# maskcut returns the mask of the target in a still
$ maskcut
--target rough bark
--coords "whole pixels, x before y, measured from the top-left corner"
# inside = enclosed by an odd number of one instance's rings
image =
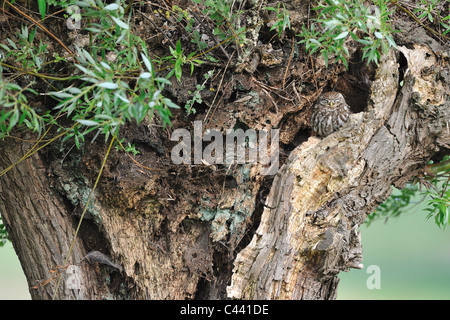
[[[15,250],[18,256],[29,285],[31,297],[35,299],[93,299],[105,289],[98,285],[97,278],[97,272],[93,272],[86,263],[81,263],[86,251],[80,238],[76,239],[71,258],[68,262],[72,267],[68,268],[64,262],[74,235],[76,221],[61,198],[57,196],[51,188],[46,165],[39,156],[32,156],[14,167],[1,179],[0,188],[0,211]],[[12,141],[3,141],[0,150],[0,168],[6,168],[15,163],[31,148],[32,144]],[[70,284],[78,286],[78,280],[82,285],[76,290],[70,290]],[[56,291],[56,284],[59,280],[61,284]],[[54,285],[46,285],[48,280]],[[78,273],[71,279],[74,272]],[[74,266],[81,268],[76,270]]]

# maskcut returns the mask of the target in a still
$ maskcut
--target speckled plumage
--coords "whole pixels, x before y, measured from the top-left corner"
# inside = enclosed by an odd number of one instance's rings
[[[319,136],[324,137],[339,129],[347,121],[351,111],[342,94],[338,92],[333,91],[322,94],[316,102],[311,118],[311,125],[314,132]]]

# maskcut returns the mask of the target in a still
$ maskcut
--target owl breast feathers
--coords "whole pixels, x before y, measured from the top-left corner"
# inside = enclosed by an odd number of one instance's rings
[[[314,132],[319,136],[324,137],[339,129],[347,121],[351,111],[342,94],[338,92],[333,91],[322,94],[316,103],[311,118],[311,125]]]

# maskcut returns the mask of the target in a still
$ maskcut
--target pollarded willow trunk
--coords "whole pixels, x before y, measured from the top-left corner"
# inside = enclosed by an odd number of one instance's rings
[[[354,114],[343,128],[322,140],[312,136],[294,150],[273,180],[262,214],[259,202],[263,183],[271,182],[259,174],[259,166],[241,165],[234,167],[174,165],[170,158],[171,143],[165,130],[151,123],[146,126],[124,128],[123,136],[142,151],[136,159],[144,166],[140,167],[126,155],[112,152],[109,158],[70,255],[69,250],[82,212],[94,184],[107,148],[99,141],[85,144],[79,152],[69,144],[56,142],[39,154],[19,163],[0,179],[0,210],[28,280],[32,297],[38,299],[190,299],[194,298],[213,299],[239,298],[246,299],[330,299],[335,297],[339,272],[362,264],[362,252],[358,228],[368,214],[389,195],[391,185],[401,186],[412,177],[419,174],[428,160],[439,152],[448,152],[450,138],[448,121],[450,114],[448,60],[437,45],[415,39],[417,44],[405,39],[397,52],[386,56],[378,69],[367,111]],[[268,123],[280,125],[285,114],[308,111],[286,104],[271,112],[273,101],[265,84],[254,85],[252,76],[236,74],[230,82],[235,89],[247,95],[218,109],[213,120],[234,126],[238,120],[229,118],[230,113],[249,126],[259,129]],[[0,166],[3,170],[18,161],[33,145],[8,138],[0,144]],[[174,118],[174,127],[185,125],[184,116]],[[251,66],[242,60],[243,69],[252,72]],[[188,86],[191,79],[187,78],[179,87]],[[263,67],[273,67],[260,59]],[[270,60],[276,65],[283,58]],[[308,96],[317,99],[318,92]],[[62,272],[60,280],[55,272]]]

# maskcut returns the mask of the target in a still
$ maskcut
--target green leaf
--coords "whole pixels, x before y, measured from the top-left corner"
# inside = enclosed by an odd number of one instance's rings
[[[348,31],[345,31],[339,34],[339,35],[334,38],[334,40],[338,40],[346,38],[349,33]]]
[[[93,33],[98,33],[102,32],[102,30],[97,28],[89,27],[84,29]]]
[[[118,9],[119,7],[119,5],[115,3],[112,3],[104,7],[105,10],[113,11]]]
[[[165,78],[160,77],[156,77],[158,78],[155,78],[155,81],[159,83],[168,84],[166,85],[171,85],[172,83],[171,81]]]
[[[15,126],[19,119],[20,113],[19,114],[19,109],[15,108],[13,113],[9,120],[9,125],[7,130],[8,132]]]
[[[104,68],[108,70],[112,70],[110,66],[106,63],[103,61],[100,62],[100,63]]]
[[[68,87],[70,88],[65,89],[69,92],[73,94],[79,94],[83,92],[78,88],[74,87]]]
[[[3,109],[2,112],[0,116],[0,124],[4,122],[12,113],[15,110],[10,110],[6,112],[5,113]]]
[[[379,39],[383,39],[383,34],[379,32],[375,31],[377,32],[374,32],[374,35]]]
[[[328,51],[327,51],[323,49],[322,51],[321,51],[324,58],[325,66],[326,67],[328,67]]]
[[[341,55],[337,57],[337,60],[341,60],[344,65],[346,68],[347,70],[348,68],[348,64],[346,58],[343,56]]]
[[[159,109],[158,111],[161,118],[163,122],[163,127],[164,127],[171,124],[170,119],[171,114],[169,109]]]
[[[152,76],[152,74],[148,72],[145,72],[141,73],[139,77],[143,79],[150,79]]]
[[[168,98],[164,98],[163,100],[164,104],[171,108],[177,109],[181,108],[178,105],[173,102]]]
[[[121,42],[125,37],[127,34],[127,32],[125,31],[123,32],[122,33],[120,37],[119,37],[115,43],[117,44]]]
[[[4,44],[0,43],[0,47],[7,51],[8,52],[12,50],[7,46]],[[0,60],[1,59],[4,57],[0,56]]]
[[[76,149],[80,149],[80,146],[79,137],[80,136],[76,135],[74,137],[76,147],[78,148]]]
[[[73,98],[73,95],[70,94],[65,92],[59,91],[61,92],[49,92],[48,94],[56,97],[61,99],[72,98]]]
[[[17,46],[16,45],[11,39],[8,38],[6,39],[10,45],[13,49],[17,50]]]
[[[116,91],[115,96],[125,103],[130,103],[130,100],[122,96],[117,92]]]
[[[89,52],[84,49],[81,49],[80,53],[81,51],[83,55],[87,60],[88,60],[91,65],[96,66],[96,63],[94,59]]]
[[[118,88],[118,84],[110,82],[100,82],[102,83],[98,83],[97,86],[104,88],[114,90],[112,89],[116,89]]]
[[[96,78],[96,77],[95,73],[90,70],[89,70],[82,66],[77,64],[74,65],[78,68],[84,73],[92,77],[92,78]]]
[[[77,120],[75,120],[79,123],[86,126],[95,126],[99,125],[99,123],[95,121],[90,120],[86,120],[81,119]]]
[[[117,25],[123,29],[124,29],[128,30],[129,28],[128,24],[127,24],[119,19],[115,17],[111,16],[111,18]]]
[[[174,74],[175,70],[173,69],[167,74],[167,78],[169,78]]]
[[[386,34],[385,36],[390,46],[395,48],[397,47],[395,42],[391,35]]]
[[[365,45],[371,45],[373,44],[373,40],[369,39],[371,38],[367,38],[365,39],[360,39],[356,40],[356,41],[361,43]]]
[[[182,72],[181,61],[179,60],[177,60],[174,67],[175,73],[175,75],[178,81],[181,81]]]
[[[24,121],[28,114],[28,111],[25,109],[23,109],[18,122],[17,124],[20,126]]]
[[[39,11],[41,15],[42,20],[46,19],[45,18],[46,8],[47,3],[46,5],[46,0],[38,0],[38,5]]]
[[[359,39],[357,35],[352,32],[350,32],[350,35],[353,40],[358,41]]]
[[[180,54],[182,53],[181,44],[180,40],[178,40],[176,46],[176,51],[179,55]]]
[[[141,52],[141,56],[143,60],[145,65],[146,65],[148,71],[151,73],[153,72],[153,68],[151,63],[147,57]]]

